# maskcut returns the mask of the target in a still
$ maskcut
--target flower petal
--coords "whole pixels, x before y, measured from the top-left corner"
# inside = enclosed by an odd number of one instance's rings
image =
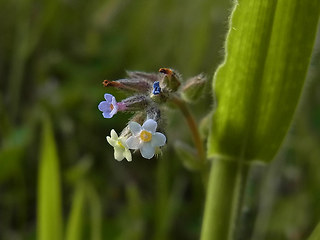
[[[123,150],[121,148],[117,147],[115,147],[114,150],[114,158],[119,161],[122,161],[124,158]]]
[[[131,153],[129,149],[126,149],[123,154],[124,156],[127,160],[127,161],[131,162],[129,161],[132,161],[132,157]]]
[[[104,118],[112,118],[114,114],[112,114],[109,112],[103,112],[102,114]]]
[[[107,101],[103,101],[99,103],[98,108],[100,111],[105,112],[110,112],[110,103],[107,102]]]
[[[118,140],[118,136],[115,130],[113,129],[112,129],[110,134],[111,138],[112,139],[116,141]]]
[[[107,140],[110,145],[114,147],[118,145],[117,144],[116,140],[113,139],[108,136],[107,135]]]
[[[140,148],[140,142],[139,137],[134,136],[130,136],[126,141],[126,145],[127,145],[129,149],[133,149],[135,150]]]
[[[112,116],[117,113],[117,108],[114,107],[112,111],[111,111],[109,115]]]
[[[142,128],[152,133],[153,135],[155,132],[157,127],[157,123],[156,121],[152,119],[149,119],[147,120],[143,123]]]
[[[151,145],[154,147],[162,146],[165,145],[166,141],[166,136],[163,134],[159,132],[156,132],[153,136],[151,141]]]
[[[104,95],[105,100],[109,103],[109,104],[113,102],[111,101],[116,98],[112,95],[107,93],[105,94]]]
[[[140,149],[140,150],[142,157],[147,158],[145,159],[150,159],[154,156],[155,152],[154,146],[153,148],[151,144],[152,143],[144,143]]]
[[[114,107],[115,108],[119,108],[117,106],[117,102],[115,98],[115,97],[112,96],[111,102]]]
[[[141,131],[141,125],[133,121],[129,122],[129,128],[134,136],[138,135]]]

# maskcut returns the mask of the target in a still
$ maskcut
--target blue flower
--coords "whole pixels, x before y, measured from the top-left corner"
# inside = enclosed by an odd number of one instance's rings
[[[104,97],[106,101],[103,101],[99,103],[98,108],[101,111],[104,118],[112,118],[114,114],[116,114],[118,110],[118,105],[116,100],[114,96],[106,93],[104,96]]]
[[[151,92],[155,95],[156,95],[161,93],[161,89],[159,85],[159,81],[155,81],[153,84],[153,92]]]

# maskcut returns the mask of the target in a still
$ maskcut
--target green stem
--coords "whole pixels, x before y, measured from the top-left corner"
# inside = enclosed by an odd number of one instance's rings
[[[157,167],[156,176],[156,192],[157,194],[155,202],[156,211],[155,218],[155,226],[154,235],[153,239],[156,240],[167,239],[167,236],[168,232],[166,228],[168,205],[168,200],[169,196],[168,191],[168,163],[167,161],[168,157],[164,156],[159,159]]]
[[[101,234],[102,228],[102,208],[98,193],[97,192],[92,183],[88,183],[86,184],[87,196],[88,200],[90,209],[90,216],[88,216],[92,219],[90,221],[91,227],[91,240],[101,240],[102,238]]]
[[[196,147],[199,159],[203,162],[206,160],[202,141],[198,130],[197,125],[194,119],[185,102],[181,99],[177,97],[176,97],[172,99],[172,100],[175,105],[178,106],[186,120],[190,130],[191,131],[193,140]]]
[[[240,161],[233,161],[221,159],[216,159],[211,168],[207,193],[201,236],[201,240],[229,240],[234,238],[235,228],[241,208],[242,197],[250,165],[244,164]]]

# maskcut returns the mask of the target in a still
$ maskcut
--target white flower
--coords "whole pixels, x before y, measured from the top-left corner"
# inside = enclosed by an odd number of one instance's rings
[[[147,119],[142,126],[139,124],[135,122],[130,122],[129,125],[129,129],[131,130],[132,136],[127,139],[126,143],[130,150],[131,149],[140,149],[141,154],[144,158],[149,159],[150,159],[154,156],[155,152],[155,148],[165,145],[166,139],[165,135],[159,132],[156,132],[157,126],[157,122],[152,119]]]
[[[127,146],[125,142],[126,139],[122,137],[118,137],[118,136],[114,129],[112,129],[111,132],[111,137],[107,136],[107,140],[110,145],[114,147],[114,158],[119,161],[123,160],[125,157],[127,160],[128,161],[132,161],[132,158],[131,153]]]

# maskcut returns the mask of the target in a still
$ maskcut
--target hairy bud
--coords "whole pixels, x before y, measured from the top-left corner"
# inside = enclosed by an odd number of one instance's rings
[[[105,80],[103,81],[103,85],[106,87],[113,87],[117,89],[121,90],[125,92],[140,92],[142,93],[150,90],[152,86],[149,82],[143,79],[122,79],[114,81]]]
[[[171,69],[167,68],[160,68],[159,70],[161,77],[161,87],[168,91],[169,92],[173,92],[177,91],[181,83],[180,82],[180,76],[178,73]]]
[[[181,91],[181,95],[184,100],[188,102],[194,102],[199,99],[200,95],[201,96],[204,89],[207,78],[202,74],[196,75],[198,76],[193,77],[186,82],[182,87]]]
[[[122,104],[126,107],[122,110],[125,111],[138,111],[143,110],[148,106],[149,102],[145,95],[135,95],[134,96],[127,98],[121,101],[119,104]]]

